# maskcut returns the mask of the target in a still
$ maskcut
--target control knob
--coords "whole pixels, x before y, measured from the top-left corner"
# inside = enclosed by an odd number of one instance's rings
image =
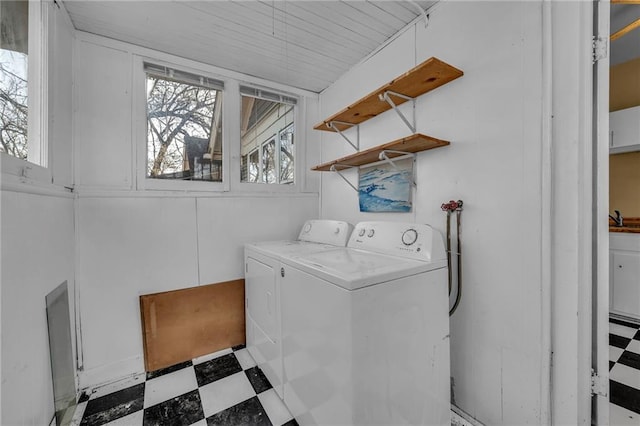
[[[415,243],[418,237],[418,232],[414,229],[408,229],[403,233],[402,237],[402,241],[404,245],[409,246]]]

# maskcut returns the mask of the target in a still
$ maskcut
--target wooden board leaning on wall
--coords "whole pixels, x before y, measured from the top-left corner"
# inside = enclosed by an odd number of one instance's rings
[[[236,346],[245,343],[244,279],[236,280],[178,290],[139,296],[142,325],[145,366],[145,371],[153,371],[173,365],[226,348]]]

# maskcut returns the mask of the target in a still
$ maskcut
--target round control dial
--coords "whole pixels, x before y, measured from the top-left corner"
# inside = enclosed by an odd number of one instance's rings
[[[362,237],[362,235],[363,237],[365,233],[365,229],[363,228],[359,230],[358,235]]]
[[[372,228],[368,233],[367,236],[370,238],[374,236],[375,232]]]
[[[408,229],[403,233],[402,237],[402,241],[404,245],[409,246],[415,243],[418,237],[417,231],[414,229]]]
[[[311,229],[312,228],[312,224],[310,223],[306,223],[303,229],[304,234],[305,233],[308,233]]]

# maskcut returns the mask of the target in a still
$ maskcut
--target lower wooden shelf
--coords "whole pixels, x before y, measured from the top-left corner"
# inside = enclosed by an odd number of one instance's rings
[[[387,153],[387,157],[392,158],[404,155],[403,153],[415,153],[431,149],[449,145],[449,142],[431,137],[420,133],[417,133],[410,136],[387,143],[325,163],[312,167],[311,170],[318,171],[330,171],[333,165],[338,170],[350,167],[356,167],[380,161],[379,155],[383,151],[399,151],[402,153],[390,152]]]

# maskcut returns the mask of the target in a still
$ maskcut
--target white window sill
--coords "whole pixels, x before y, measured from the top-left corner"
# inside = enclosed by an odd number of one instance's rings
[[[9,175],[23,178],[27,180],[50,184],[52,181],[52,177],[50,169],[38,165],[12,156],[4,153],[0,153],[0,168],[3,176]]]
[[[90,187],[83,187],[79,186],[74,192],[81,198],[231,198],[318,198],[319,192],[283,192],[251,191],[247,190],[243,191],[201,191],[191,190],[187,191],[177,190],[143,190],[121,189]]]

